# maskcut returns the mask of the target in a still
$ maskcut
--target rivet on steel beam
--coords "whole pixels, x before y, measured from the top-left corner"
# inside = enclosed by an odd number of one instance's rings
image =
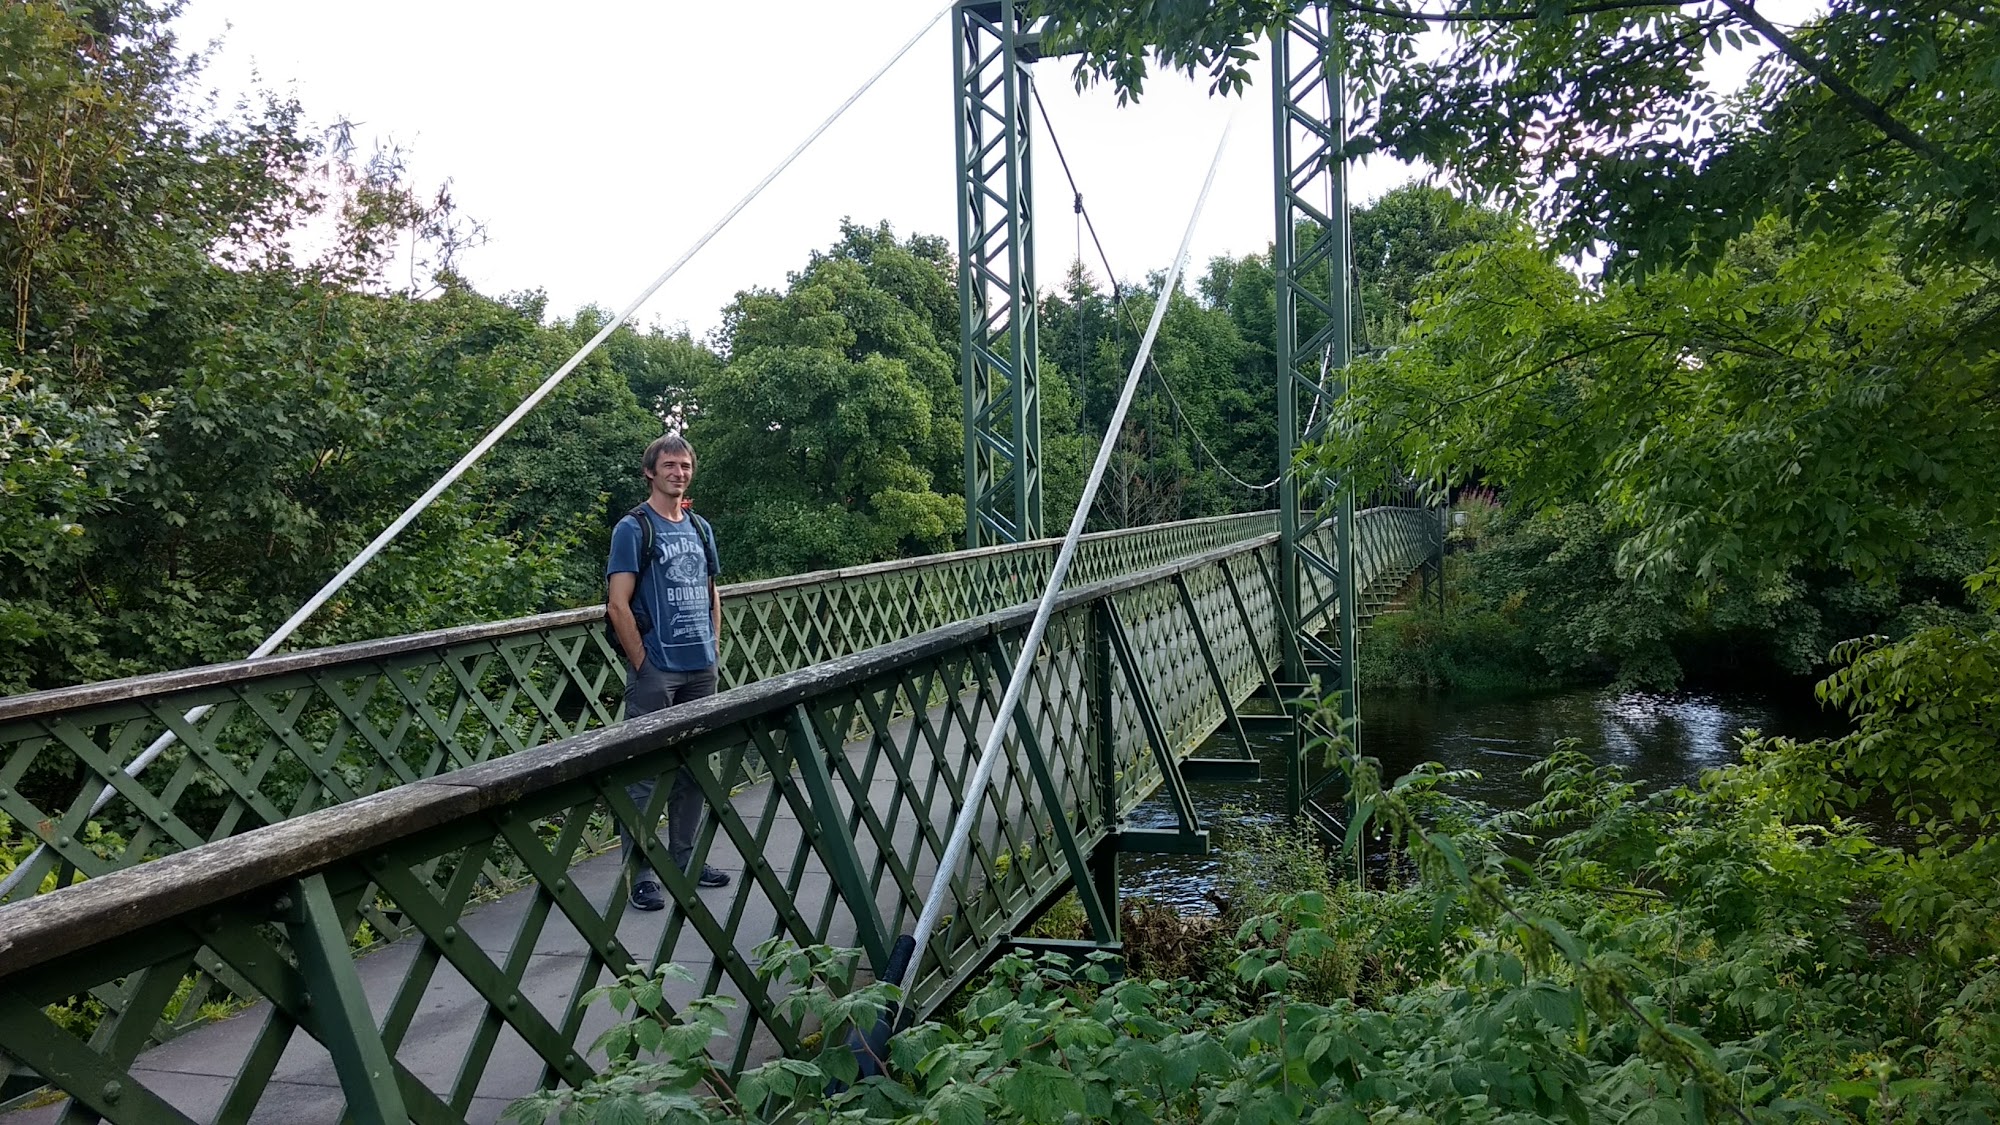
[[[577,1066],[580,1060],[577,1055],[572,1053],[565,1056],[563,1062],[564,1066]]]
[[[442,932],[442,940],[447,943],[455,941],[459,934],[458,927],[449,924]]]
[[[102,1089],[102,1095],[105,1101],[115,1103],[121,1099],[123,1091],[122,1085],[119,1081],[113,1080],[105,1083]]]
[[[504,1008],[509,1012],[518,1010],[521,1002],[521,998],[517,993],[508,997],[504,1003]]]
[[[558,892],[568,891],[569,887],[569,881],[565,878],[558,878],[553,885],[553,889]]]
[[[282,913],[290,911],[293,907],[293,899],[288,895],[279,895],[272,903],[272,910],[277,913]]]

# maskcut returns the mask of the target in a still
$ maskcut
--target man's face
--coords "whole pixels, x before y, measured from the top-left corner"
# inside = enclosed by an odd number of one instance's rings
[[[692,455],[686,452],[667,451],[660,454],[655,463],[651,477],[654,489],[670,497],[685,495],[694,474],[694,463]]]

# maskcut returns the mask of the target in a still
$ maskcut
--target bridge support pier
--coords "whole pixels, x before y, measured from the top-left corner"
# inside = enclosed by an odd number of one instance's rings
[[[1120,813],[1115,714],[1116,654],[1111,632],[1116,623],[1106,601],[1094,614],[1092,722],[1092,760],[1095,773],[1095,790],[1103,823],[1116,824]],[[1099,846],[1091,861],[1096,894],[1109,906],[1111,931],[1092,935],[1105,943],[1120,943],[1121,913],[1118,895],[1120,868],[1118,848]]]
[[[1445,609],[1444,559],[1450,514],[1448,502],[1436,510],[1436,518],[1429,530],[1431,538],[1431,550],[1420,571],[1421,579],[1420,604],[1442,615]]]

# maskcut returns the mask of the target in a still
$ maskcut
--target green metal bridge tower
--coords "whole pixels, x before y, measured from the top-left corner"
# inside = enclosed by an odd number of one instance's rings
[[[1029,26],[1026,2],[962,0],[953,8],[953,32],[962,382],[964,387],[966,547],[1031,541],[1044,536],[1036,298],[1029,115],[1032,104],[1032,63],[1041,35]]]
[[[1342,720],[1357,720],[1356,635],[1358,620],[1353,541],[1355,503],[1351,482],[1302,474],[1294,463],[1298,450],[1325,435],[1345,390],[1352,318],[1345,123],[1338,38],[1324,4],[1298,6],[1272,41],[1273,136],[1275,227],[1276,336],[1280,535],[1280,600],[1299,643],[1285,650],[1287,680],[1299,684],[1320,673],[1324,686],[1340,691]],[[1295,768],[1287,796],[1295,814],[1338,775],[1309,784]],[[1337,635],[1330,647],[1310,626],[1331,612],[1337,613]],[[1347,737],[1356,738],[1359,728],[1348,726]],[[1325,549],[1330,524],[1332,551]]]
[[[1300,3],[1272,43],[1277,392],[1277,444],[1281,544],[1278,583],[1287,636],[1284,680],[1303,685],[1314,676],[1341,694],[1343,720],[1356,719],[1356,635],[1358,612],[1353,549],[1354,497],[1350,483],[1302,475],[1293,468],[1297,452],[1325,435],[1344,390],[1352,311],[1344,115],[1337,38],[1324,3]],[[1033,62],[1040,57],[1041,34],[1023,0],[960,0],[953,10],[959,273],[968,547],[1032,540],[1043,535],[1030,114]],[[1294,764],[1289,805],[1297,813],[1317,789]],[[1322,639],[1315,625],[1330,618],[1337,622],[1333,639]]]

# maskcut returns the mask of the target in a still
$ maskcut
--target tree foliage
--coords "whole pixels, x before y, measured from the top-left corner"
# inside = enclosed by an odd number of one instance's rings
[[[1993,177],[2000,124],[2000,26],[1980,5],[1938,0],[1903,5],[1837,0],[1797,29],[1779,29],[1746,0],[1669,3],[1585,0],[1517,5],[1451,0],[1433,5],[1337,0],[1328,5],[1342,48],[1356,137],[1347,147],[1351,157],[1379,151],[1434,167],[1471,191],[1517,205],[1537,203],[1550,234],[1567,250],[1603,247],[1615,265],[1657,266],[1713,254],[1772,211],[1808,229],[1868,230],[1885,211],[1898,216],[1902,250],[1922,257],[1993,256],[2000,251],[2000,180]],[[1130,4],[1117,0],[1043,0],[1052,43],[1079,51],[1077,81],[1111,81],[1124,97],[1139,97],[1151,59],[1176,70],[1209,73],[1215,89],[1235,92],[1251,82],[1257,41],[1292,17],[1296,5],[1269,0],[1235,4]],[[1724,95],[1705,78],[1704,65],[1738,49],[1756,51],[1759,61],[1745,90]]]
[[[716,997],[670,1012],[658,976],[636,973],[605,992],[627,1019],[599,1039],[612,1061],[605,1075],[575,1090],[548,1090],[509,1107],[512,1120],[659,1121],[1352,1122],[1978,1122],[2000,1111],[2000,936],[1990,926],[1937,929],[1890,906],[1923,884],[1853,823],[1794,819],[1783,774],[1759,762],[1710,773],[1699,791],[1650,792],[1572,748],[1559,747],[1531,768],[1544,794],[1526,809],[1502,813],[1451,795],[1457,777],[1430,766],[1384,785],[1369,761],[1346,758],[1358,806],[1342,859],[1371,834],[1394,849],[1393,879],[1374,890],[1337,878],[1315,838],[1261,841],[1282,851],[1251,856],[1250,893],[1226,924],[1208,927],[1218,947],[1174,963],[1213,966],[1194,976],[1164,976],[1146,957],[1171,945],[1159,935],[1126,933],[1124,972],[1113,977],[1109,956],[1004,956],[952,1015],[903,1031],[877,1060],[888,1074],[862,1079],[849,1030],[871,1028],[902,999],[895,986],[857,982],[854,951],[763,947],[760,972],[787,985],[787,1014],[810,1016],[825,1033],[803,1052],[725,1079],[702,1048],[728,1024]],[[1992,883],[1952,899],[1991,909]],[[1876,919],[1861,902],[1872,894],[1889,907]]]
[[[1803,562],[1873,572],[1919,552],[1943,523],[1986,527],[1992,518],[1978,467],[2000,452],[2000,431],[1987,404],[1995,379],[1997,293],[1978,270],[1908,270],[1885,240],[1801,237],[1770,223],[1737,243],[1713,270],[1610,283],[1593,293],[1525,237],[1463,256],[1432,286],[1433,299],[1401,350],[1357,374],[1347,430],[1324,453],[1325,463],[1390,460],[1442,478],[1479,470],[1506,483],[1516,500],[1536,505],[1586,499],[1602,502],[1640,532],[1624,553],[1632,572],[1768,578]]]
[[[314,135],[296,104],[266,98],[218,115],[194,105],[199,61],[182,56],[168,28],[177,8],[127,0],[87,7],[32,3],[0,8],[6,160],[0,162],[0,259],[13,303],[5,337],[7,455],[0,472],[9,554],[23,562],[0,579],[0,690],[14,691],[242,656],[568,354],[568,334],[540,326],[538,304],[494,302],[462,285],[448,267],[469,234],[443,193],[421,197],[402,178],[393,148],[356,162],[347,129]],[[495,465],[477,472],[311,624],[301,640],[320,643],[529,612],[596,595],[596,569],[567,561],[607,520],[604,490],[631,477],[631,447],[659,429],[616,368],[599,359],[549,402],[543,414]],[[416,290],[389,280],[394,252],[412,245],[437,271]]]
[[[705,458],[699,493],[713,511],[719,537],[742,556],[749,573],[784,574],[949,549],[963,527],[964,503],[953,496],[961,470],[962,431],[952,352],[939,332],[956,305],[951,263],[941,240],[918,237],[899,243],[887,229],[848,225],[839,244],[793,276],[786,292],[752,291],[741,294],[726,315],[727,365],[701,384],[690,437]]]

